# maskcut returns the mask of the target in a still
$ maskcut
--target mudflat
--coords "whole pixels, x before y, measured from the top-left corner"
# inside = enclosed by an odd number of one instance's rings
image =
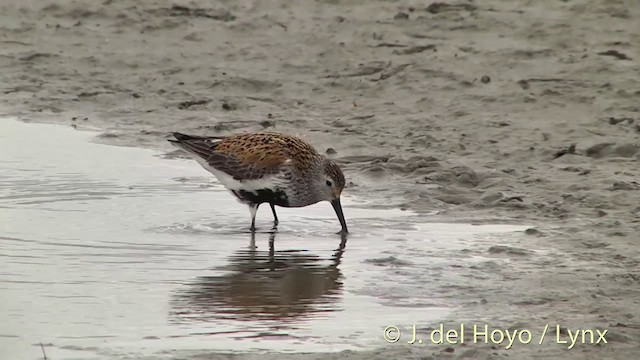
[[[497,268],[442,297],[463,307],[447,320],[450,325],[474,321],[501,328],[541,330],[547,324],[565,334],[576,329],[608,329],[606,345],[580,344],[570,350],[554,341],[517,346],[512,349],[481,343],[458,348],[402,346],[387,346],[381,336],[381,351],[348,354],[353,358],[424,357],[533,358],[626,359],[640,351],[640,247],[638,243],[640,204],[640,61],[640,2],[628,0],[424,2],[418,1],[101,1],[12,2],[0,0],[0,109],[3,115],[102,130],[99,141],[109,144],[174,151],[166,141],[170,131],[217,135],[265,129],[301,135],[341,163],[350,184],[345,193],[368,198],[381,207],[399,207],[418,212],[440,211],[437,216],[425,216],[425,221],[533,224],[527,233],[533,247],[547,249],[555,260],[518,270]],[[488,247],[479,250],[498,257],[528,256],[521,243],[516,247]],[[309,358],[342,358],[345,354],[307,354]]]

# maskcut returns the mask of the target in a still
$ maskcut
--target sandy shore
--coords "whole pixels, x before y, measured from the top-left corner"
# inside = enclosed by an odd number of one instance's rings
[[[634,0],[508,1],[489,0],[436,3],[416,1],[134,1],[130,0],[30,2],[21,4],[0,0],[0,105],[2,112],[28,119],[104,129],[100,140],[112,144],[173,150],[165,140],[171,130],[219,135],[265,128],[302,135],[341,161],[351,182],[347,191],[389,206],[398,206],[420,211],[441,211],[435,220],[487,222],[497,221],[534,224],[530,239],[563,259],[514,276],[504,273],[501,281],[479,281],[466,289],[460,302],[468,305],[450,323],[475,320],[503,327],[541,327],[558,323],[567,328],[608,329],[608,344],[568,349],[555,343],[521,346],[516,351],[479,345],[447,352],[394,346],[375,354],[349,354],[350,358],[431,357],[628,359],[640,352],[640,248],[638,244],[640,204],[640,65],[640,3]]]

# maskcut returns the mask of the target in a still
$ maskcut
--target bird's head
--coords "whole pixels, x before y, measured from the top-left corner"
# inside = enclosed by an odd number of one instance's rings
[[[343,172],[336,163],[329,159],[325,159],[322,167],[321,178],[318,180],[321,182],[320,187],[322,189],[323,199],[321,200],[332,201],[339,198],[345,186],[345,178]]]
[[[342,192],[346,184],[346,180],[342,171],[338,165],[327,157],[322,163],[321,174],[318,179],[317,189],[320,189],[321,200],[331,202],[342,227],[341,232],[346,233],[348,232],[341,205],[340,198]]]

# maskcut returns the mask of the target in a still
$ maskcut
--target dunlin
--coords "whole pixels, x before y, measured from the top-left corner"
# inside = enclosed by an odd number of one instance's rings
[[[251,213],[251,230],[255,232],[255,219],[258,208],[262,203],[269,203],[274,217],[274,225],[279,224],[275,206],[286,207],[304,207],[323,201],[328,201],[332,204],[342,228],[340,233],[347,234],[348,230],[341,205],[340,197],[345,185],[345,177],[336,163],[317,152],[313,146],[298,137],[274,132],[260,132],[227,136],[196,136],[173,132],[174,139],[168,141],[186,151],[202,166],[216,177],[240,202],[248,205]]]

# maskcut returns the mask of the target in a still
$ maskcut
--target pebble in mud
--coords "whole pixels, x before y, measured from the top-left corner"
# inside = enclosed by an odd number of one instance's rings
[[[265,120],[259,123],[263,128],[267,128],[272,127],[276,124],[273,122],[275,121]]]
[[[204,105],[208,104],[211,101],[207,99],[203,99],[201,100],[193,100],[185,101],[181,102],[177,105],[178,109],[183,110],[193,107],[193,106]]]
[[[228,111],[236,110],[237,108],[237,106],[236,106],[225,101],[226,102],[223,102],[221,106],[223,110]]]
[[[542,232],[537,229],[533,228],[529,228],[524,231],[524,233],[527,235],[535,235],[537,236],[542,235]]]
[[[610,117],[609,116],[608,121],[611,125],[616,125],[620,123],[627,122],[628,124],[632,124],[635,120],[635,119],[628,117]]]
[[[570,154],[575,154],[576,152],[576,144],[572,144],[567,147],[559,151],[554,154],[554,159],[556,159],[565,155]]]
[[[599,217],[603,217],[608,215],[608,213],[600,209],[597,209],[595,212],[595,216]]]
[[[118,134],[112,133],[103,133],[99,135],[96,137],[103,138],[115,138],[119,136]]]
[[[530,250],[514,247],[502,245],[496,245],[491,247],[487,250],[491,254],[502,254],[507,255],[524,256],[528,256],[534,253]]]
[[[608,50],[606,51],[599,52],[596,54],[603,56],[609,56],[614,58],[618,60],[632,60],[632,58],[627,55],[616,50]]]
[[[367,174],[371,176],[380,177],[386,174],[387,169],[384,167],[380,165],[373,165],[363,169],[363,171]]]

